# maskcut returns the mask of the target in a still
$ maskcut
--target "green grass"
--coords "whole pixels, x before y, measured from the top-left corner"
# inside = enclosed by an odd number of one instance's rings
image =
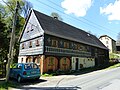
[[[0,90],[8,90],[10,87],[15,88],[19,87],[21,85],[14,82],[7,82],[7,83],[4,81],[0,81]]]
[[[120,67],[120,63],[113,65],[107,68],[106,69],[106,70],[115,68]]]
[[[50,77],[55,76],[51,73],[49,74],[47,73],[46,73],[41,76],[46,77]]]

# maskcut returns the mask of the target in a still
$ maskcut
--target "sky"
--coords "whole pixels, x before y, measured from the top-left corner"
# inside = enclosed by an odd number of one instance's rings
[[[117,40],[117,36],[120,31],[120,0],[27,0],[32,3],[33,7],[33,9],[37,10],[37,11],[41,12],[50,16],[51,13],[54,12],[58,13],[62,18],[63,19],[62,21],[75,27],[79,28],[83,30],[91,33],[97,36],[98,37],[102,35],[107,35],[114,39],[115,40]]]

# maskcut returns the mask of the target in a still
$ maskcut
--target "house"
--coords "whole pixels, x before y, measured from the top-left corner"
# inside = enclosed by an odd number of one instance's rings
[[[109,56],[108,49],[100,42],[98,38],[97,38],[93,35],[86,32],[82,30],[67,24],[63,22],[51,17],[41,13],[35,10],[31,10],[31,11],[25,24],[19,40],[20,40],[20,47],[19,52],[18,63],[33,62],[37,63],[39,66],[41,70],[41,74],[49,71],[53,71],[60,70],[64,71],[69,70],[78,70],[82,68],[92,67],[100,65],[102,65],[108,62],[109,58]]]
[[[116,45],[116,50],[119,55],[120,53],[120,42],[117,42]]]
[[[110,37],[106,35],[101,35],[103,36],[100,36],[99,40],[109,49],[109,53],[116,53],[116,41]]]

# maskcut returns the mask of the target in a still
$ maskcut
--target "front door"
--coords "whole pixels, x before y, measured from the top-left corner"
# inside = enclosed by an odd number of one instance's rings
[[[76,70],[78,70],[78,58],[76,58]]]

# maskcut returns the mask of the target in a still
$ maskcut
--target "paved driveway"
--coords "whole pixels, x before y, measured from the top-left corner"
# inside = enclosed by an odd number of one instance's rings
[[[23,82],[23,86],[21,88],[25,90],[37,90],[35,89],[40,90],[120,90],[119,85],[120,87],[120,67],[118,68],[117,68],[109,70],[102,70],[96,71],[89,73],[78,75],[80,74],[75,75],[77,74],[71,75],[64,75],[49,77],[40,77],[42,78],[38,81],[34,83],[24,84]],[[113,87],[113,86],[117,86],[113,88],[116,88],[114,89],[109,89]]]

